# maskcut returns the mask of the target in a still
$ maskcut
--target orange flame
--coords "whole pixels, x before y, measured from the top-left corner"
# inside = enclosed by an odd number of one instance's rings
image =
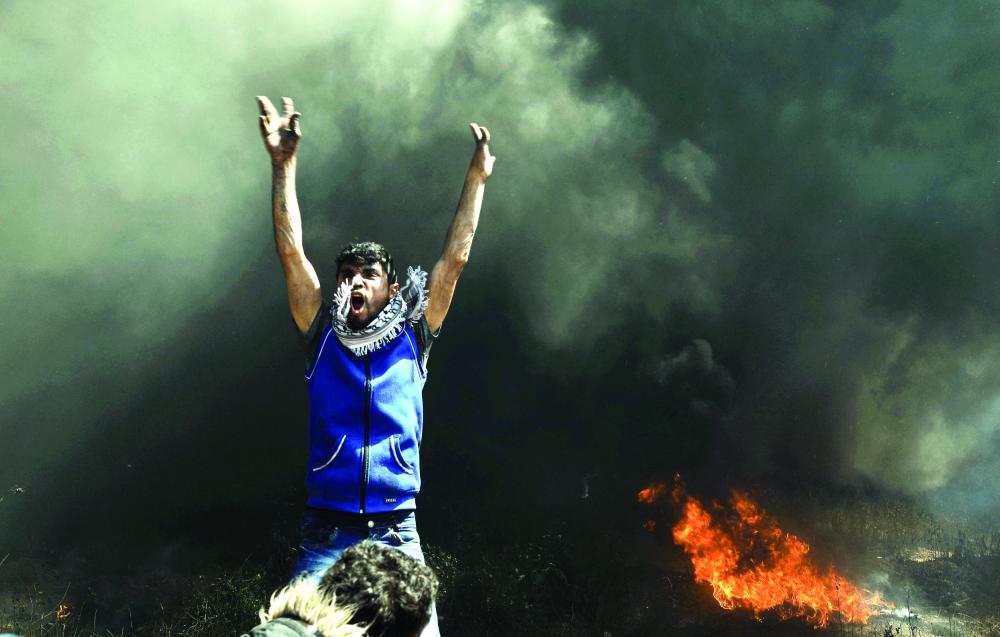
[[[674,541],[691,557],[696,582],[709,584],[718,603],[724,609],[747,608],[757,615],[764,611],[775,610],[781,618],[802,617],[819,628],[826,627],[836,612],[847,622],[864,624],[882,608],[891,607],[878,593],[860,589],[830,568],[824,574],[808,559],[809,545],[793,534],[784,531],[746,495],[733,491],[731,505],[737,516],[720,521],[715,520],[696,498],[685,495],[680,484],[673,492],[674,501],[681,505],[682,518],[673,528]]]
[[[644,503],[651,504],[660,499],[667,491],[667,485],[660,483],[654,483],[639,492],[637,497],[639,502]]]

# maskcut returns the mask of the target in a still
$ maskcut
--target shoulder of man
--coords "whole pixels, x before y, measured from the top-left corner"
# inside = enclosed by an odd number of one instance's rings
[[[422,315],[415,323],[411,325],[416,339],[417,349],[421,364],[426,371],[427,363],[431,347],[441,333],[441,327],[435,332],[431,331],[425,316]]]
[[[318,349],[323,335],[332,321],[331,306],[329,302],[324,300],[321,304],[308,329],[304,334],[300,333],[300,343],[306,356],[307,364],[311,363],[315,358]]]

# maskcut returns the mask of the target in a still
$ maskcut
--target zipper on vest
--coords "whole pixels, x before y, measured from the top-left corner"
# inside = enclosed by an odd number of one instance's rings
[[[369,470],[371,411],[372,388],[371,367],[370,353],[365,355],[365,370],[366,374],[365,389],[365,425],[364,442],[362,464],[362,477],[360,491],[360,502],[359,513],[364,514],[365,510],[366,492]]]

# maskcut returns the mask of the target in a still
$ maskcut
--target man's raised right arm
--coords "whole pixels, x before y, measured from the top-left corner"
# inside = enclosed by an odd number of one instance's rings
[[[257,100],[261,111],[260,125],[265,147],[271,157],[272,169],[272,214],[275,246],[285,275],[290,310],[300,333],[306,333],[322,302],[320,284],[314,268],[305,256],[302,239],[302,226],[295,185],[296,163],[295,153],[301,134],[299,123],[300,114],[294,111],[292,99],[282,98],[283,114],[279,115],[267,97],[258,96]]]

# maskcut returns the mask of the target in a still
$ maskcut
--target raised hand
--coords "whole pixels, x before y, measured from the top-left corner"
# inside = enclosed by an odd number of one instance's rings
[[[257,99],[261,114],[259,118],[260,127],[265,147],[271,158],[273,163],[282,163],[287,162],[294,157],[301,134],[299,122],[300,113],[295,111],[292,99],[287,97],[282,98],[283,115],[279,116],[276,109],[266,96],[258,96]]]
[[[474,136],[476,142],[476,146],[469,170],[486,180],[492,173],[493,165],[496,157],[491,155],[489,149],[490,134],[486,128],[480,126],[475,123],[470,123],[470,127]]]

